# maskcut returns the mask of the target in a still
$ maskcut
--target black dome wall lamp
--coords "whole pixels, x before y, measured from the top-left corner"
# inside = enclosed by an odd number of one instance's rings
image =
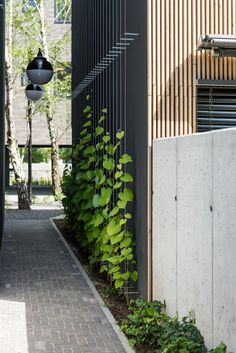
[[[28,77],[31,82],[35,84],[42,85],[46,84],[52,79],[53,75],[53,68],[52,66],[42,54],[41,49],[39,49],[39,51],[37,55],[28,65],[26,71]]]
[[[31,83],[29,84],[28,84],[25,90],[26,97],[31,101],[35,101],[34,102],[41,100],[42,96],[43,98],[44,91],[42,86]]]

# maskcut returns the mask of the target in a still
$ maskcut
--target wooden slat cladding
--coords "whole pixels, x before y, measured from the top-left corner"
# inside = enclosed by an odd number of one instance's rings
[[[236,80],[236,58],[212,58],[210,51],[197,52],[197,46],[199,35],[207,33],[226,34],[236,34],[236,9],[235,0],[150,0],[152,13],[149,17],[151,24],[149,43],[151,43],[149,50],[152,66],[149,76],[152,95],[152,99],[149,103],[153,118],[153,123],[152,138],[167,137],[192,133],[196,131],[196,79],[231,80]]]

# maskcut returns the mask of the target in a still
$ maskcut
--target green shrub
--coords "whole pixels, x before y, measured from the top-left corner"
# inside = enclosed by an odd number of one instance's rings
[[[157,348],[157,353],[206,353],[208,352],[205,346],[203,337],[195,324],[195,319],[186,317],[179,321],[177,317],[173,318],[167,315],[165,310],[166,308],[165,304],[158,301],[155,301],[150,303],[141,299],[135,301],[131,301],[129,309],[130,313],[127,318],[121,322],[121,329],[128,337],[131,345],[134,346],[144,344],[150,345]],[[209,352],[216,353],[226,353],[226,346],[222,342],[219,346]]]
[[[73,167],[72,172],[69,167],[65,168],[62,184],[62,189],[65,196],[63,200],[64,210],[68,221],[72,226],[74,230],[78,241],[82,248],[90,252],[89,261],[91,267],[98,263],[100,267],[100,272],[107,272],[113,282],[116,289],[121,288],[130,280],[137,281],[137,272],[129,269],[130,265],[135,263],[133,251],[134,244],[132,235],[127,228],[128,221],[132,218],[131,214],[126,212],[127,205],[133,201],[134,197],[133,190],[126,185],[133,182],[133,178],[131,174],[126,171],[126,165],[133,162],[131,156],[126,153],[121,154],[121,148],[122,140],[125,135],[123,131],[117,131],[114,142],[110,133],[105,131],[105,123],[107,116],[106,108],[102,111],[102,115],[94,128],[93,115],[91,107],[87,106],[84,110],[86,116],[86,120],[81,130],[79,143],[74,148],[72,154]]]

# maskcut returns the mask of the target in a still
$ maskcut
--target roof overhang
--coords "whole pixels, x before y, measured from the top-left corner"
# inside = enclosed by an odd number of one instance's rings
[[[212,56],[215,57],[236,57],[236,36],[232,35],[209,34],[208,34],[204,34],[199,37],[198,47],[198,51],[203,49],[212,51]]]

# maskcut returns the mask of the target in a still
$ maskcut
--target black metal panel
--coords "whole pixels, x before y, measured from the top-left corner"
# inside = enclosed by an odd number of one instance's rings
[[[228,87],[225,86],[224,88],[220,87],[215,87],[211,88],[207,87],[198,87],[197,102],[197,127],[199,132],[236,127],[236,88]]]
[[[134,218],[133,231],[136,237],[139,278],[138,290],[145,298],[147,290],[147,32],[147,6],[145,0],[78,0],[73,2],[72,27],[72,60],[73,70],[72,85],[73,89],[72,98],[72,132],[74,145],[78,139],[83,117],[82,110],[86,103],[86,95],[91,95],[94,114],[97,120],[103,108],[108,108],[107,130],[111,131],[114,139],[117,129],[125,130],[126,137],[122,147],[122,152],[126,151],[134,157],[134,164],[131,168],[135,178],[135,188],[136,198],[133,210]]]
[[[0,168],[1,172],[0,185],[0,247],[1,247],[3,231],[4,224],[5,190],[5,109],[4,111],[5,105],[5,0],[0,0],[0,59]]]

